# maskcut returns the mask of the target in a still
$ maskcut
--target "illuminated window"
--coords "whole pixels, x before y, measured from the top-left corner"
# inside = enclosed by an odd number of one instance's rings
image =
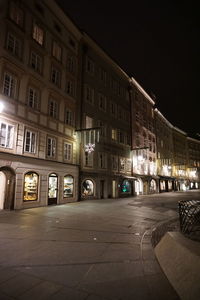
[[[73,177],[71,175],[68,175],[64,176],[64,198],[66,198],[73,197],[74,181]]]
[[[26,129],[25,133],[25,137],[24,150],[25,152],[34,153],[36,152],[36,133]]]
[[[39,178],[38,174],[37,174],[33,172],[29,172],[25,174],[24,179],[24,194],[23,201],[34,201],[38,200],[38,186]]]
[[[14,129],[14,126],[6,123],[1,123],[0,121],[0,147],[7,148],[13,148]]]
[[[82,195],[83,197],[88,196],[93,196],[94,194],[94,184],[92,180],[87,179],[87,180],[84,181],[82,185]]]
[[[117,129],[111,129],[111,134],[112,140],[118,141],[117,140]]]
[[[32,36],[35,41],[42,46],[44,41],[44,32],[43,30],[38,24],[34,23],[33,25],[33,29]]]
[[[3,94],[9,97],[14,98],[15,98],[16,94],[16,84],[17,82],[16,77],[11,74],[11,73],[6,72],[4,73],[3,90]]]
[[[56,41],[53,41],[53,45],[52,52],[53,57],[54,57],[59,61],[61,61],[62,51],[61,47],[59,45]]]

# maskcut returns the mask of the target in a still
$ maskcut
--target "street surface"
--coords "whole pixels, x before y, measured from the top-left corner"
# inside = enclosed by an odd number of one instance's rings
[[[0,211],[0,300],[15,299],[26,300],[64,300],[140,300],[167,299],[172,300],[179,299],[161,269],[155,257],[151,242],[151,231],[155,226],[170,220],[174,221],[178,216],[178,201],[184,199],[200,199],[200,191],[168,193],[119,199],[92,200],[62,205],[30,209],[18,211]]]

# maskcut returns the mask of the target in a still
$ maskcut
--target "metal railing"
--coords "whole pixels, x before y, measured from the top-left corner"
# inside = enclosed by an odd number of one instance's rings
[[[181,200],[183,201],[179,201],[179,213],[180,229],[182,233],[190,235],[199,233],[200,235],[200,201],[198,200]]]

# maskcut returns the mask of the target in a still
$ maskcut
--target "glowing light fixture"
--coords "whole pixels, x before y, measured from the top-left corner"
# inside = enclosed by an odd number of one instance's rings
[[[94,151],[95,145],[96,144],[93,144],[89,143],[85,145],[85,152],[86,152],[90,153]]]

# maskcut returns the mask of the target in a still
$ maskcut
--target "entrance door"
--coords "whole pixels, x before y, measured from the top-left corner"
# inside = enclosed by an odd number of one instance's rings
[[[6,177],[4,173],[0,171],[0,209],[4,209],[5,194],[6,184]]]
[[[112,198],[116,198],[116,182],[114,179],[112,182]]]
[[[104,180],[100,180],[100,198],[103,199],[104,197]]]
[[[54,173],[53,173],[49,175],[49,179],[48,196],[48,205],[58,204],[57,203],[58,186],[58,176]]]

